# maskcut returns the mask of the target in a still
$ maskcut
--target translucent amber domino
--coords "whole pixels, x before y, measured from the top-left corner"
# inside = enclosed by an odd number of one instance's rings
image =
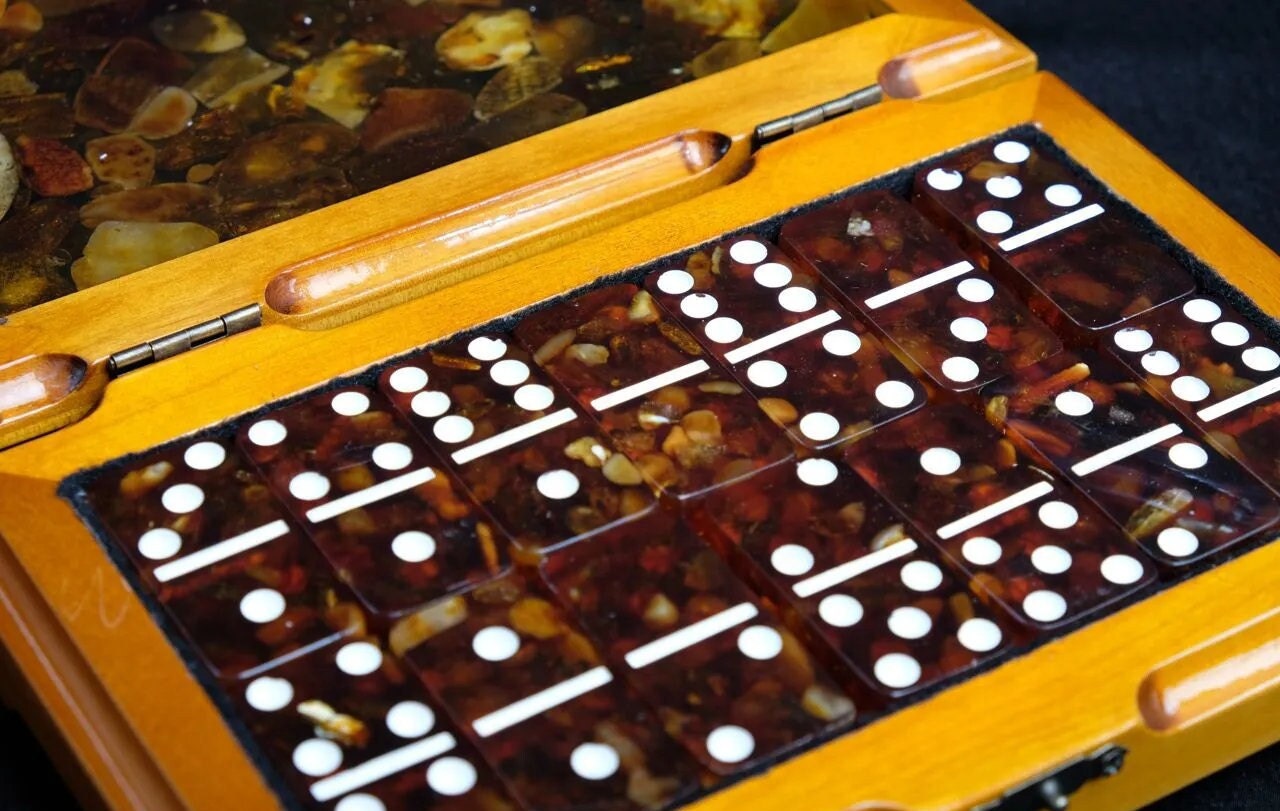
[[[782,228],[782,243],[787,250],[825,275],[840,296],[886,334],[911,362],[942,388],[958,391],[973,390],[1014,370],[1051,356],[1062,348],[1059,339],[995,278],[976,266],[959,248],[909,204],[890,193],[881,191],[852,196],[799,216]]]
[[[445,709],[469,731],[481,751],[529,811],[568,809],[657,809],[687,794],[698,783],[694,765],[664,731],[659,719],[606,664],[578,627],[539,586],[512,574],[447,599],[401,621],[391,634],[391,646],[401,650]]]
[[[1020,458],[1015,446],[973,410],[954,405],[930,407],[850,448],[847,456],[854,468],[894,505],[909,514],[961,569],[1023,623],[1043,629],[1077,620],[1143,588],[1154,580],[1154,568],[1130,537],[1077,490]]]
[[[1040,149],[1013,138],[990,141],[920,169],[915,179],[916,201],[967,246],[984,252],[997,272],[1003,270],[1031,299],[1039,314],[1056,327],[1087,331],[1104,329],[1193,291],[1193,278],[1175,259],[1140,232],[1095,191],[1093,184]]]
[[[389,619],[506,569],[506,541],[496,534],[486,514],[436,459],[382,397],[370,389],[348,388],[319,395],[270,413],[243,426],[239,436],[241,446],[262,471],[270,486],[370,611]]]
[[[532,552],[547,551],[587,536],[607,526],[641,516],[652,507],[654,497],[632,462],[617,450],[572,398],[563,393],[509,336],[495,333],[437,346],[386,371],[380,378],[382,391],[522,549]]]
[[[552,556],[545,565],[547,577],[559,595],[570,604],[618,673],[655,707],[671,732],[714,773],[728,775],[760,764],[852,718],[855,707],[765,604],[737,579],[719,555],[670,512],[661,511],[640,522],[622,526]]]
[[[706,514],[742,575],[798,618],[792,625],[855,691],[873,690],[882,705],[961,674],[1004,653],[1011,641],[1001,619],[981,604],[935,554],[929,542],[916,540],[916,530],[843,462],[814,458],[777,466],[714,494],[707,502]]]
[[[231,690],[236,711],[265,757],[309,808],[339,811],[369,809],[392,811],[464,811],[481,808],[491,811],[514,811],[518,808],[463,734],[409,670],[374,639],[360,638],[336,643],[274,668]]]
[[[1215,449],[1200,432],[1143,390],[1136,380],[1119,362],[1097,353],[1065,353],[986,390],[988,417],[1008,427],[1011,437],[1057,468],[1067,479],[1081,488],[1115,521],[1122,525],[1149,553],[1169,567],[1197,561],[1246,540],[1275,523],[1280,511],[1275,494],[1237,462]]]
[[[645,279],[645,288],[673,318],[701,341],[714,357],[730,368],[738,382],[759,398],[762,410],[786,430],[793,442],[810,449],[820,449],[844,442],[921,406],[925,400],[924,389],[863,325],[855,320],[820,287],[820,279],[809,267],[797,264],[772,245],[749,235],[692,255],[683,266],[656,271]]]
[[[516,335],[540,365],[598,421],[615,446],[657,487],[677,498],[691,498],[791,455],[785,437],[758,408],[755,400],[701,346],[697,340],[653,304],[650,294],[630,284],[621,284],[592,291],[532,315],[517,326]]]
[[[87,490],[111,541],[127,556],[213,672],[223,678],[243,677],[349,634],[365,624],[361,611],[306,539],[293,530],[267,487],[233,446],[218,440],[197,440],[134,460],[99,477]]]
[[[1209,434],[1212,441],[1276,489],[1280,491],[1280,353],[1273,342],[1226,302],[1214,297],[1199,295],[1184,301],[1171,303],[1135,319],[1112,333],[1108,349],[1145,381],[1146,385]]]

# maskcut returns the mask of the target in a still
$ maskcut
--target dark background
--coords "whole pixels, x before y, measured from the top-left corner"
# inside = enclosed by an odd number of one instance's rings
[[[1280,1],[1181,0],[973,0],[977,5],[1040,54],[1042,67],[1059,75],[1272,248],[1280,250],[1280,174],[1276,157],[1280,135]],[[1280,807],[1280,749],[1277,745],[1151,806],[1151,811],[1274,811]],[[11,713],[0,711],[0,737],[5,755],[0,760],[0,809],[62,809],[74,804],[24,726]]]
[[[1280,251],[1280,160],[1280,0],[1059,0],[970,0],[1038,53],[1042,68],[1058,75],[1275,251]],[[1149,811],[1275,811],[1280,808],[1280,748],[1278,744],[1150,806]]]

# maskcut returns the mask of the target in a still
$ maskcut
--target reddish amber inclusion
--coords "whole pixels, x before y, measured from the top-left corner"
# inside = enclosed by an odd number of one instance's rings
[[[1013,444],[971,410],[953,405],[930,407],[850,448],[847,456],[855,469],[898,509],[907,509],[931,539],[975,582],[1023,623],[1039,628],[1049,628],[1076,620],[1150,584],[1155,572],[1131,539],[1076,490],[1020,459]]]
[[[788,611],[792,628],[837,672],[853,693],[874,692],[881,703],[925,689],[1003,655],[1010,641],[1002,620],[986,608],[934,555],[929,545],[916,542],[914,528],[842,462],[812,458],[777,466],[713,494],[706,502],[705,516],[714,528],[712,535],[746,579]]]
[[[946,390],[961,391],[973,390],[1014,370],[1049,357],[1061,349],[1060,340],[998,281],[981,269],[912,206],[888,192],[872,192],[846,198],[795,218],[782,228],[782,246],[827,277],[839,295],[888,336],[910,362]]]
[[[652,484],[676,498],[690,498],[790,455],[790,449],[781,432],[760,412],[754,399],[713,359],[687,331],[664,315],[648,293],[626,283],[590,292],[529,316],[516,329],[516,335],[547,373],[574,396],[602,427],[614,444]]]
[[[200,440],[139,459],[98,479],[89,489],[90,498],[118,547],[128,555],[213,673],[228,678],[246,676],[362,628],[362,613],[307,542],[290,529],[264,482],[255,475],[235,449],[217,440]]]
[[[297,521],[372,612],[391,617],[502,571],[507,565],[504,540],[494,531],[486,514],[433,457],[381,396],[369,389],[349,388],[322,394],[271,413],[245,426],[240,433],[240,445],[260,468],[277,496],[289,507]]]
[[[808,267],[799,267],[772,245],[749,235],[692,255],[682,267],[653,272],[645,279],[645,289],[719,361],[729,367],[738,382],[759,399],[761,409],[786,430],[793,442],[810,449],[826,448],[860,435],[923,404],[926,397],[922,387],[861,323],[853,319],[820,287],[820,279]]]
[[[404,620],[392,631],[391,640],[450,714],[466,727],[480,749],[528,809],[611,809],[658,808],[688,793],[697,783],[696,769],[663,730],[658,719],[605,664],[587,637],[538,584],[511,574],[437,603]]]
[[[1247,466],[1274,489],[1280,488],[1280,367],[1280,351],[1237,310],[1219,298],[1199,294],[1184,301],[1171,303],[1133,320],[1112,333],[1108,349],[1146,382],[1147,386],[1204,431],[1219,448]]]
[[[1274,494],[1242,466],[1214,448],[1201,433],[1143,391],[1126,369],[1115,361],[1095,353],[1066,353],[1024,371],[984,392],[989,418],[1006,426],[1010,436],[1039,457],[1046,460],[1083,491],[1157,559],[1169,567],[1191,563],[1243,541],[1274,524],[1280,513]]]
[[[516,805],[464,735],[433,700],[415,675],[371,638],[355,638],[336,643],[269,670],[231,689],[236,710],[272,765],[310,808],[376,808],[388,811],[485,809],[489,811],[514,811]]]
[[[994,270],[1004,270],[1052,325],[1068,331],[1104,329],[1192,291],[1195,283],[1184,268],[1155,243],[1144,236],[1095,191],[1092,184],[1040,149],[1014,139],[987,142],[920,170],[915,179],[915,200],[967,248],[986,255]]]
[[[571,542],[610,525],[642,515],[653,505],[653,495],[632,462],[614,449],[595,422],[587,418],[575,401],[556,387],[508,335],[484,335],[438,346],[388,370],[380,377],[382,390],[518,545],[529,552],[546,551]]]
[[[560,552],[544,565],[553,588],[574,610],[613,666],[656,708],[665,728],[716,774],[731,774],[784,752],[853,718],[854,707],[778,617],[739,581],[718,554],[669,511],[659,511],[644,521],[622,526]]]

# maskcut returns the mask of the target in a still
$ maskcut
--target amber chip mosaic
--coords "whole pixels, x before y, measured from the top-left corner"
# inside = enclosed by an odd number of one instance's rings
[[[545,2],[449,0],[44,0],[0,2],[0,317],[102,283],[754,59],[868,19],[885,10],[878,0],[552,0]]]

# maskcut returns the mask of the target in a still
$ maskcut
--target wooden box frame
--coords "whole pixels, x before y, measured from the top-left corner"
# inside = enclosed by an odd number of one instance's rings
[[[509,163],[545,166],[548,172],[671,135],[671,123],[728,133],[735,149],[745,149],[753,124],[788,110],[764,101],[699,120],[695,107],[729,86],[709,81],[614,111],[201,253],[21,314],[0,332],[0,358],[67,354],[86,360],[89,384],[58,400],[57,418],[33,433],[66,426],[0,453],[0,621],[12,696],[66,767],[83,801],[115,808],[270,808],[278,801],[199,683],[94,537],[56,490],[75,471],[148,448],[619,271],[708,240],[996,132],[1031,123],[1267,312],[1280,314],[1279,258],[1056,78],[1034,70],[1030,56],[1014,49],[998,75],[940,100],[886,102],[769,144],[735,167],[731,177],[714,177],[660,205],[629,203],[620,216],[578,222],[577,231],[522,245],[504,264],[436,279],[364,308],[348,323],[269,316],[262,327],[111,380],[95,371],[111,351],[226,311],[262,293],[284,250],[295,260],[404,227],[435,212],[417,197],[434,185],[451,208],[501,193]],[[932,697],[701,800],[696,811],[780,808],[965,810],[1110,742],[1130,752],[1119,774],[1086,784],[1072,800],[1087,809],[1132,809],[1280,739],[1280,545],[1272,542]],[[834,36],[842,44],[879,48],[838,76],[821,75],[795,92],[787,108],[798,108],[873,82],[879,65],[896,54],[980,26],[999,31],[962,3],[912,0],[894,4],[933,16],[890,15]],[[234,273],[174,291],[170,278],[208,262],[236,264]],[[773,74],[813,56],[802,47],[770,57]],[[624,121],[630,131],[607,144],[594,136]],[[680,118],[635,118],[649,107]],[[756,89],[766,96],[783,88],[777,79]]]

